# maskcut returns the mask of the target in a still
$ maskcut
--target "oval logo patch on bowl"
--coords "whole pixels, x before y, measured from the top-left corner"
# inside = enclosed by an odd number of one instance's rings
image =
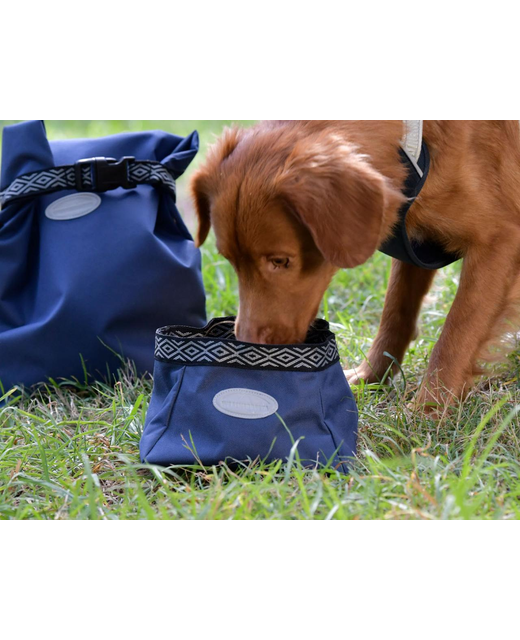
[[[69,220],[81,217],[90,213],[97,209],[101,205],[101,200],[100,196],[94,193],[80,193],[65,196],[53,202],[46,208],[45,213],[46,217],[53,220]]]
[[[214,396],[213,401],[214,407],[221,413],[234,417],[246,419],[257,419],[267,417],[275,413],[278,409],[278,402],[271,396],[262,392],[245,388],[229,388],[221,391]]]

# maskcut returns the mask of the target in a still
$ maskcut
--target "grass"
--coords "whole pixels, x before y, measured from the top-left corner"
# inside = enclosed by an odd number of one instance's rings
[[[403,374],[389,386],[367,385],[359,390],[360,431],[357,457],[349,475],[301,468],[296,458],[267,465],[255,461],[232,469],[225,465],[216,467],[162,468],[139,464],[138,446],[151,390],[151,380],[137,378],[130,364],[122,368],[116,385],[74,383],[73,387],[54,382],[23,396],[15,390],[0,412],[0,518],[33,519],[284,519],[517,519],[520,515],[519,361],[515,354],[493,372],[491,379],[482,381],[453,415],[445,416],[439,423],[412,413],[408,407],[442,326],[457,287],[459,268],[456,264],[440,273],[423,310],[420,336],[412,345],[403,364]],[[358,269],[338,273],[325,296],[322,312],[334,324],[344,364],[359,363],[373,339],[381,312],[391,260],[379,254]],[[66,122],[47,123],[51,137],[103,135],[126,129],[162,128],[183,134],[198,128],[204,147],[223,126],[221,122]],[[237,305],[236,279],[230,266],[217,254],[212,239],[203,249],[203,273],[208,295],[208,317],[235,313]],[[180,203],[189,224],[193,224],[189,201],[186,196],[187,179],[181,178]]]

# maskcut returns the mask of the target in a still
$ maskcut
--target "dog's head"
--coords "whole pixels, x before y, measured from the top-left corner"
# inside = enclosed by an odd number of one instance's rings
[[[398,206],[402,198],[356,149],[334,132],[326,129],[304,134],[296,128],[271,125],[250,130],[228,129],[210,150],[205,164],[194,176],[192,186],[199,222],[197,242],[201,246],[213,225],[218,251],[231,262],[238,276],[240,301],[236,332],[239,339],[259,343],[282,344],[303,341],[310,324],[316,316],[323,295],[334,273],[341,267],[354,267],[366,261],[380,245],[385,208]]]

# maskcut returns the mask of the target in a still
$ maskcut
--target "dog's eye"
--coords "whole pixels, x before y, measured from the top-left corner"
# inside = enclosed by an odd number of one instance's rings
[[[275,269],[282,268],[288,268],[290,262],[290,258],[271,258],[271,262]]]

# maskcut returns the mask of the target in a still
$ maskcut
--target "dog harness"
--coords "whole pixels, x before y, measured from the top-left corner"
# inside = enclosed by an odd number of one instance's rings
[[[400,154],[402,162],[407,166],[408,174],[404,185],[403,192],[407,200],[400,209],[398,221],[395,226],[393,235],[385,241],[379,250],[387,255],[399,260],[425,269],[434,270],[442,268],[460,259],[461,255],[447,252],[441,244],[433,240],[426,240],[417,241],[409,238],[406,227],[406,217],[410,208],[423,187],[428,175],[430,160],[428,149],[422,138],[423,120],[413,121],[405,120],[405,134],[401,144]]]

